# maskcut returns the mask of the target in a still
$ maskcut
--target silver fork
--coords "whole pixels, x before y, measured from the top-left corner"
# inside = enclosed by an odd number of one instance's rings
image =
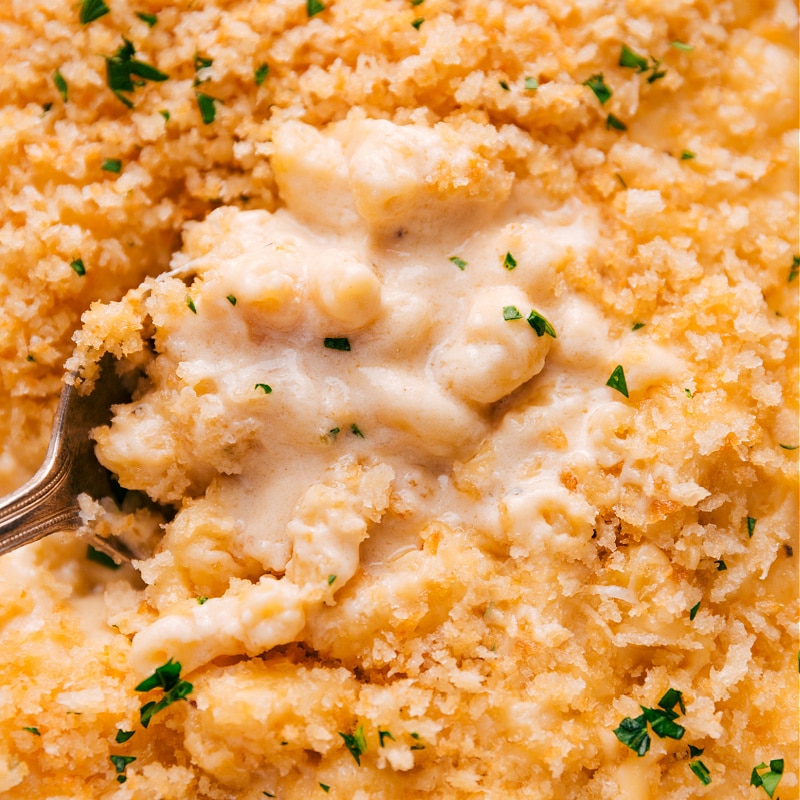
[[[44,462],[34,476],[18,490],[0,500],[0,555],[55,532],[77,530],[81,525],[77,496],[84,491],[95,498],[114,496],[110,473],[101,466],[95,457],[94,444],[89,435],[91,429],[109,422],[112,405],[130,400],[130,395],[115,374],[111,357],[105,356],[101,365],[101,373],[91,394],[82,395],[71,385],[64,385],[54,420],[51,438]],[[119,563],[129,561],[133,555],[119,539],[94,537],[90,544]]]

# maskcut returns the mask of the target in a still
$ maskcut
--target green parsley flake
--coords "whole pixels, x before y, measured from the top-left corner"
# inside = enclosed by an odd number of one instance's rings
[[[104,159],[101,165],[102,170],[118,174],[120,173],[122,166],[121,160],[115,159]]]
[[[338,732],[342,738],[346,747],[360,767],[360,757],[367,751],[367,745],[362,725],[359,725],[353,734],[347,734]]]
[[[43,115],[47,113],[51,109],[53,104],[50,102],[46,102],[48,103],[43,104],[42,109],[43,107]]]
[[[86,275],[86,269],[84,263],[81,258],[77,258],[70,263],[70,267],[74,270],[77,275],[82,276]]]
[[[526,320],[540,338],[546,334],[553,338],[557,338],[555,330],[549,321],[544,316],[534,309],[532,309]]]
[[[211,67],[213,64],[213,58],[205,57],[196,52],[194,58],[194,68],[196,73],[203,69]]]
[[[22,728],[22,729],[36,736],[41,736],[41,734],[38,728],[34,726],[26,726]]]
[[[319,785],[322,790],[326,793],[329,793],[330,789],[330,786],[321,782],[320,781]]]
[[[34,356],[30,354],[29,353],[26,357],[26,360],[29,362],[35,363],[35,359],[36,360]]]
[[[699,610],[701,605],[701,601],[699,601],[690,609],[690,613],[689,615],[690,621],[694,621],[695,618]]]
[[[335,439],[337,435],[338,435],[340,431],[340,427],[334,427],[328,431],[327,436],[331,438],[331,439]]]
[[[142,727],[147,728],[153,716],[174,703],[185,698],[193,689],[193,685],[185,680],[180,680],[181,664],[170,659],[164,665],[155,669],[154,674],[143,681],[134,688],[136,692],[146,692],[160,687],[164,693],[161,701],[151,701],[142,706],[140,710],[140,716]]]
[[[469,263],[457,256],[453,256],[449,258],[452,263],[456,265],[459,269],[463,271],[468,264]]]
[[[724,560],[720,559],[718,560],[714,560],[717,565],[717,571],[725,571],[728,569],[726,564]]]
[[[688,398],[692,398],[694,396],[692,391],[688,388],[684,388],[684,392]]]
[[[796,445],[779,444],[780,447],[785,450],[789,451],[793,451],[798,449],[798,446]]]
[[[424,22],[424,18],[417,18],[411,22],[412,27],[413,27],[417,30],[419,30],[421,26]]]
[[[793,261],[792,265],[790,269],[788,280],[790,283],[797,278],[800,273],[800,256],[796,255],[793,257]]]
[[[626,182],[619,172],[614,172],[615,176],[623,188],[627,189],[628,187]]]
[[[137,760],[136,757],[132,756],[116,755],[111,755],[110,760],[114,767],[117,774],[117,780],[120,784],[125,783],[127,779],[124,773],[125,773],[127,765]]]
[[[767,795],[772,798],[784,771],[784,759],[771,760],[768,767],[763,762],[752,769],[750,785],[763,788]]]
[[[185,304],[193,314],[197,314],[197,310],[194,302],[191,296],[187,295],[185,299]]]
[[[672,711],[676,705],[678,705],[682,714],[686,713],[685,705],[683,699],[682,692],[670,687],[658,702],[658,706],[668,712]]]
[[[216,117],[216,98],[201,92],[196,92],[196,97],[202,120],[203,120],[204,124],[210,124],[214,122]]]
[[[68,102],[68,86],[66,81],[58,68],[53,75],[53,80],[55,85],[65,104]]]
[[[747,518],[747,522],[748,538],[752,538],[756,525],[757,519],[749,516]]]
[[[632,326],[632,331],[636,331],[644,327],[645,327],[646,323],[640,322],[634,322]]]
[[[115,743],[124,743],[134,736],[135,731],[118,730],[115,737]]]
[[[422,4],[425,1],[423,0],[411,0],[411,5],[415,7]]]
[[[524,89],[530,91],[538,89],[540,85],[538,79],[535,77],[525,77],[524,82]]]
[[[675,712],[670,710],[646,708],[641,706],[645,719],[649,722],[653,732],[661,738],[668,738],[679,740],[685,734],[685,729],[673,721],[679,715]]]
[[[692,771],[697,777],[703,785],[709,785],[711,781],[710,773],[708,769],[701,760],[690,762],[689,766]]]
[[[331,574],[330,576],[329,574],[327,581],[329,586],[333,584],[335,581],[337,577],[335,574]]]
[[[120,569],[121,565],[116,563],[111,556],[89,545],[88,544],[86,555],[87,560],[91,561],[114,571]]]
[[[330,349],[349,352],[352,349],[348,338],[344,337],[326,337],[324,340],[324,347]]]
[[[151,65],[133,58],[136,52],[134,45],[127,38],[123,37],[123,44],[113,56],[105,56],[107,85],[121,102],[129,108],[133,108],[133,102],[121,92],[134,92],[136,87],[143,85],[142,81],[161,82],[167,80],[169,76]],[[134,83],[133,76],[143,80]]]
[[[325,5],[319,0],[306,0],[306,8],[307,16],[310,18],[321,12],[325,10]]]
[[[607,386],[621,393],[624,397],[628,398],[629,394],[626,379],[622,365],[617,365],[614,369],[606,383]]]
[[[511,320],[515,320],[522,319],[522,315],[516,306],[503,306],[503,319],[507,321]]]
[[[501,80],[498,82],[501,88],[506,91],[510,91],[510,88],[506,80]]]
[[[257,390],[262,390],[265,394],[269,394],[273,391],[271,386],[267,384],[263,383],[257,383],[254,388]]]
[[[409,749],[412,751],[424,750],[426,746],[422,744],[420,734],[412,731],[409,735],[415,740],[415,743],[411,745]]]
[[[81,24],[85,25],[109,13],[110,9],[103,0],[83,0],[79,17]]]
[[[275,794],[270,793],[266,791],[262,791],[262,795],[266,797],[273,798],[277,797],[276,796]]]
[[[388,738],[393,741],[395,740],[390,731],[378,729],[378,733],[379,739],[379,743],[380,747],[384,747],[384,739]]]
[[[592,76],[583,83],[582,85],[586,86],[591,89],[597,98],[601,105],[603,105],[612,97],[613,92],[610,87],[608,87],[604,80],[602,72]]]
[[[693,45],[687,44],[683,42],[679,41],[673,41],[669,44],[674,48],[684,52],[690,52],[694,49]]]
[[[356,423],[352,423],[350,426],[351,433],[356,436],[360,438],[365,438],[365,436]]]
[[[614,129],[620,131],[627,131],[627,125],[621,120],[613,114],[609,113],[607,116],[605,126],[607,130]]]
[[[202,596],[198,596],[197,599],[198,604],[202,606],[203,605],[208,601],[208,597],[204,595]]]
[[[646,57],[641,56],[623,43],[618,63],[621,67],[637,69],[638,72],[644,72],[648,70],[648,61]]]
[[[237,302],[237,298],[233,295],[232,294],[225,296],[228,301],[232,306],[236,306]]]
[[[683,150],[681,153],[680,160],[684,161],[687,160],[692,160],[696,158],[696,155],[693,151]]]
[[[649,750],[651,742],[650,736],[647,732],[647,723],[644,714],[634,718],[627,717],[622,720],[620,724],[613,732],[620,742],[635,752],[640,757],[644,756]]]
[[[157,24],[158,20],[157,15],[143,12],[136,12],[136,16],[145,23],[151,28]]]
[[[263,63],[256,68],[254,72],[254,78],[256,86],[261,86],[266,79],[269,73],[269,64]]]
[[[704,753],[704,748],[699,748],[690,744],[689,745],[689,753],[691,758],[696,758],[700,756]]]
[[[165,122],[165,123],[170,121],[171,115],[169,111],[165,109],[159,110],[159,114],[164,118]]]
[[[510,271],[517,267],[517,262],[513,255],[508,251],[503,258],[503,265],[506,269]]]
[[[666,70],[659,71],[658,68],[662,63],[661,59],[657,61],[654,58],[653,63],[651,69],[652,71],[650,75],[647,79],[648,84],[651,84],[662,78],[666,75]]]

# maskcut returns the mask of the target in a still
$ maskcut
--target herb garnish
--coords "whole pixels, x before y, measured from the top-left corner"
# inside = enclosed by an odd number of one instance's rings
[[[157,24],[158,20],[157,15],[143,12],[136,12],[136,16],[145,23],[151,28]]]
[[[606,383],[607,386],[620,392],[624,397],[628,398],[629,394],[626,379],[622,365],[617,365]]]
[[[215,121],[216,115],[216,105],[217,99],[211,96],[201,92],[196,92],[196,97],[202,120],[203,120],[204,124],[210,124]]]
[[[310,18],[319,13],[325,10],[325,5],[319,0],[306,0],[306,6],[307,16]]]
[[[186,305],[193,314],[197,314],[197,310],[193,298],[188,294],[185,299]]]
[[[522,319],[522,315],[519,310],[516,306],[511,305],[503,307],[503,319],[507,321],[511,320],[515,320]]]
[[[86,273],[86,269],[84,263],[80,257],[71,261],[70,266],[75,272],[78,276],[84,276]]]
[[[330,786],[321,782],[320,781],[319,785],[322,790],[327,794],[330,790]]]
[[[747,518],[747,522],[748,538],[752,538],[756,525],[757,519],[749,516]]]
[[[226,296],[226,298],[232,306],[236,306],[237,302],[237,298],[233,295],[231,294]]]
[[[117,781],[121,784],[125,783],[127,779],[125,773],[127,765],[135,761],[137,757],[120,755],[111,755],[110,759],[114,767],[117,774]]]
[[[506,91],[510,91],[510,88],[506,80],[499,80],[498,82],[500,87],[504,90]]]
[[[351,433],[356,436],[361,438],[365,438],[364,433],[360,429],[356,423],[352,423],[350,426]]]
[[[53,80],[56,87],[65,104],[68,102],[68,86],[66,81],[58,68],[53,75]]]
[[[342,351],[350,351],[351,347],[348,338],[344,337],[326,337],[324,340],[324,347],[330,349]]]
[[[693,398],[693,394],[692,390],[688,388],[684,388],[684,392],[688,398]]]
[[[788,282],[791,282],[798,277],[798,275],[800,272],[800,256],[796,255],[793,258],[793,262],[789,273]]]
[[[134,736],[135,731],[118,730],[115,737],[115,743],[123,743],[127,742],[130,738]]]
[[[256,86],[260,86],[263,84],[269,73],[269,64],[263,63],[256,68],[254,72],[254,78]]]
[[[537,90],[540,85],[538,79],[535,77],[525,77],[524,82],[524,86],[525,90]]]
[[[697,614],[701,605],[701,601],[699,601],[690,609],[690,613],[689,615],[690,621],[694,621]]]
[[[615,176],[623,188],[626,189],[628,188],[627,184],[625,180],[619,172],[614,172]]]
[[[621,120],[613,114],[609,113],[607,116],[605,125],[607,130],[614,128],[613,129],[621,131],[625,131],[628,129],[626,124]]]
[[[678,740],[684,735],[685,729],[673,721],[680,715],[673,710],[675,705],[679,706],[681,713],[685,713],[685,708],[681,691],[670,688],[658,702],[658,708],[649,708],[639,705],[643,713],[635,718],[626,717],[621,722],[618,728],[613,731],[618,740],[634,751],[639,757],[644,756],[649,749],[651,740],[647,730],[648,722],[654,734],[662,738],[670,738]]]
[[[468,263],[457,256],[451,256],[449,259],[452,263],[456,265],[460,270],[464,270]]]
[[[122,164],[121,160],[117,159],[104,159],[101,165],[101,169],[112,173],[119,174],[121,170]]]
[[[344,740],[344,744],[355,760],[360,767],[360,757],[367,751],[367,745],[363,729],[363,725],[359,725],[353,734],[346,734],[338,731],[340,737]]]
[[[548,320],[533,308],[527,318],[527,321],[534,330],[539,338],[546,334],[553,338],[557,338],[556,332]]]
[[[167,80],[169,76],[151,65],[133,58],[136,52],[134,45],[127,38],[123,37],[123,44],[113,56],[106,56],[106,70],[107,84],[121,102],[129,108],[133,107],[132,101],[121,93],[124,92],[134,92],[137,85],[144,85],[139,82],[134,83],[132,75],[145,81],[160,82]]]
[[[121,565],[116,563],[112,557],[88,544],[86,555],[87,560],[91,561],[114,571],[120,569]]]
[[[380,747],[384,747],[384,739],[387,738],[391,739],[393,741],[395,740],[391,732],[384,730],[379,729],[378,731],[379,741]]]
[[[256,383],[254,388],[257,390],[261,389],[265,394],[269,394],[273,391],[271,386],[267,384],[263,383]]]
[[[327,581],[329,586],[333,584],[335,581],[337,577],[335,574],[331,574],[330,576],[329,574]]]
[[[82,25],[85,25],[109,13],[110,9],[103,0],[83,0],[79,18]]]
[[[637,69],[638,72],[645,72],[648,68],[648,61],[646,57],[641,56],[631,49],[627,45],[623,44],[621,50],[619,61],[619,66]]]
[[[36,736],[41,736],[41,734],[38,728],[34,726],[24,726],[22,729]]]
[[[171,658],[163,665],[155,669],[154,674],[143,681],[134,688],[136,692],[146,692],[158,688],[162,688],[164,693],[161,701],[151,701],[142,706],[140,710],[141,725],[146,729],[154,715],[179,700],[185,699],[188,694],[194,689],[192,684],[180,678],[181,666],[180,662],[174,662]]]
[[[411,22],[412,28],[413,26],[416,30],[420,30],[419,29],[424,22],[424,18],[417,18]]]
[[[604,80],[602,72],[592,76],[581,84],[591,89],[602,106],[604,104],[610,99],[614,92],[608,87]]]
[[[687,44],[683,42],[679,41],[673,41],[669,44],[674,48],[684,52],[690,52],[694,49],[693,45]]]
[[[634,322],[632,326],[632,331],[636,331],[642,328],[643,327],[645,327],[646,323],[640,322]]]
[[[717,565],[717,571],[725,571],[728,569],[726,564],[724,560],[720,559],[718,560],[714,560]]]
[[[679,159],[683,161],[688,160],[692,160],[696,158],[696,155],[693,151],[683,150]]]
[[[202,606],[203,605],[208,601],[208,597],[204,595],[200,596],[198,596],[197,599],[198,604]]]
[[[691,761],[689,766],[692,771],[697,777],[703,785],[709,785],[711,781],[710,773],[708,769],[701,760]]]
[[[784,759],[777,759],[769,761],[769,768],[764,762],[753,768],[751,775],[750,786],[762,787],[767,795],[772,798],[784,771]]]
[[[517,267],[517,262],[513,255],[509,251],[505,255],[503,259],[503,266],[510,271]]]
[[[790,451],[797,450],[799,446],[795,445],[779,444],[780,447],[785,450]]]
[[[412,731],[409,735],[415,740],[415,743],[410,746],[411,751],[421,750],[425,749],[425,745],[422,744],[420,734]]]
[[[644,756],[650,748],[651,741],[647,729],[647,722],[643,714],[635,718],[626,717],[620,723],[619,727],[613,731],[619,741],[634,751],[640,757]]]
[[[203,69],[211,67],[213,64],[213,58],[205,57],[196,52],[194,58],[194,68],[196,73]]]

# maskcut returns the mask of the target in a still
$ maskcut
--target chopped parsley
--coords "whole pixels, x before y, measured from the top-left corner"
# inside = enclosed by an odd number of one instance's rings
[[[157,24],[158,20],[157,15],[143,12],[136,12],[136,16],[145,23],[151,28]]]
[[[103,0],[83,0],[80,11],[80,21],[83,26],[109,13],[110,9]]]
[[[676,712],[670,710],[660,709],[655,709],[642,707],[644,717],[649,722],[653,732],[661,738],[669,738],[678,740],[683,736],[685,729],[673,721],[679,716]]]
[[[90,545],[87,545],[86,559],[112,570],[116,570],[120,569],[121,565],[116,563],[109,555],[97,549]]]
[[[793,262],[789,274],[788,278],[788,282],[791,282],[797,278],[800,273],[800,256],[796,255],[793,258]]]
[[[169,76],[151,65],[133,58],[136,52],[134,45],[127,38],[123,37],[123,44],[113,56],[106,56],[106,72],[107,84],[121,102],[129,108],[133,107],[132,101],[121,93],[125,92],[133,93],[136,87],[147,81],[160,82],[167,80]],[[133,76],[142,79],[134,84]]]
[[[634,322],[632,326],[632,331],[636,331],[642,328],[643,327],[645,327],[646,323],[640,322]]]
[[[718,560],[714,560],[717,565],[717,571],[725,571],[728,569],[726,564],[724,560],[720,559]]]
[[[696,154],[694,152],[687,150],[683,150],[681,153],[680,160],[684,161],[687,160],[692,160],[696,158]]]
[[[378,731],[379,741],[380,747],[384,747],[384,741],[387,737],[393,741],[395,740],[393,736],[390,731],[384,730],[379,729]]]
[[[677,40],[669,43],[674,48],[684,52],[690,52],[694,50],[694,46]]]
[[[340,427],[334,427],[328,431],[327,436],[331,438],[331,439],[335,439],[337,435],[338,435],[340,431]]]
[[[28,354],[25,359],[29,362],[35,363],[35,358],[32,354]]]
[[[185,299],[186,305],[193,314],[197,314],[197,310],[194,302],[191,296],[187,295]]]
[[[58,68],[53,75],[53,80],[56,87],[65,104],[68,102],[68,86],[66,81]]]
[[[607,130],[613,129],[621,131],[627,131],[627,125],[621,120],[613,114],[609,113],[607,116],[605,125]]]
[[[256,68],[254,72],[254,78],[256,86],[261,86],[266,79],[269,73],[269,64],[263,63]]]
[[[556,332],[551,324],[544,316],[534,309],[532,309],[526,320],[540,338],[546,334],[553,338],[557,338]]]
[[[306,8],[307,16],[310,18],[321,12],[325,10],[325,5],[319,0],[306,0]]]
[[[451,256],[449,259],[452,263],[456,265],[460,270],[464,270],[468,263],[459,257],[457,256]]]
[[[411,22],[412,27],[413,27],[417,30],[419,30],[421,26],[424,22],[424,18],[417,18]]]
[[[648,59],[638,54],[623,43],[618,63],[621,67],[637,69],[639,73],[648,71]]]
[[[128,741],[134,735],[135,731],[118,730],[115,737],[115,743],[124,743]]]
[[[236,306],[237,302],[237,298],[234,295],[230,294],[225,297],[232,306]]]
[[[147,728],[153,716],[177,701],[184,699],[193,689],[193,684],[180,679],[181,666],[180,662],[174,662],[171,658],[163,665],[155,669],[154,673],[136,686],[134,691],[145,692],[158,688],[163,690],[162,700],[149,702],[142,706],[140,710],[141,725]]]
[[[623,188],[627,189],[628,187],[626,182],[619,172],[614,172],[615,176]]]
[[[110,760],[114,767],[117,774],[117,781],[121,784],[125,783],[127,779],[125,773],[127,765],[135,761],[136,757],[132,756],[116,755],[111,755]]]
[[[634,718],[626,717],[621,721],[619,726],[613,732],[621,743],[633,750],[640,758],[648,752],[651,742],[649,734],[647,732],[647,723],[644,714]]]
[[[329,793],[330,789],[330,786],[321,782],[320,781],[319,785],[322,790],[326,793]]]
[[[501,88],[506,91],[510,91],[510,88],[508,83],[504,80],[500,80],[498,83]]]
[[[708,769],[701,760],[690,762],[689,766],[692,771],[697,777],[703,785],[709,785],[711,781],[710,773]]]
[[[423,0],[409,0],[411,1],[411,5],[415,7],[422,4],[425,1]]]
[[[274,798],[277,796],[267,791],[262,791],[262,795],[266,797],[273,798]]]
[[[255,383],[255,390],[262,390],[265,394],[269,394],[273,391],[271,386],[267,384],[263,383]]]
[[[335,574],[332,574],[328,576],[327,582],[329,586],[333,584],[335,581],[337,577]]]
[[[701,601],[698,601],[690,610],[689,617],[690,621],[694,621],[695,618],[699,610],[701,605]]]
[[[353,734],[346,734],[339,731],[339,735],[343,740],[346,747],[360,767],[360,759],[367,749],[367,745],[362,725],[359,725]]]
[[[688,388],[684,388],[684,392],[688,398],[692,398],[694,396],[692,391]]]
[[[515,320],[522,319],[522,315],[516,306],[511,305],[503,307],[503,319],[507,321],[511,320]]]
[[[505,255],[502,262],[504,267],[510,271],[517,267],[517,262],[513,255],[509,251]]]
[[[616,365],[605,385],[621,393],[624,397],[628,398],[629,394],[626,379],[622,365]]]
[[[324,347],[330,349],[341,351],[351,351],[351,345],[347,337],[326,337],[324,340]]]
[[[41,736],[41,734],[38,728],[34,726],[24,726],[22,729],[36,736]]]
[[[216,115],[216,105],[217,99],[202,92],[196,92],[196,97],[202,120],[203,120],[204,124],[210,124],[215,121]]]
[[[538,79],[535,77],[530,76],[524,78],[524,89],[530,91],[538,89],[540,85]]]
[[[798,449],[798,445],[794,445],[780,444],[779,446],[783,449],[788,451],[792,451]]]
[[[670,687],[658,702],[658,706],[666,711],[670,712],[674,709],[675,705],[678,705],[682,714],[686,713],[685,705],[683,699],[682,692]]]
[[[602,72],[592,76],[582,84],[591,89],[597,98],[601,105],[605,104],[612,96],[613,92],[610,87],[606,84]]]
[[[361,438],[365,438],[364,433],[360,429],[356,423],[352,423],[350,426],[350,430],[352,434],[356,436]]]
[[[699,748],[690,744],[689,746],[689,753],[691,758],[696,758],[700,756],[704,753],[704,748]]]
[[[653,59],[653,63],[651,69],[652,71],[650,75],[647,79],[647,83],[651,84],[658,80],[662,78],[666,75],[666,70],[661,70],[657,69],[662,65],[662,61]]]
[[[204,595],[197,597],[197,601],[199,605],[203,605],[208,601],[208,597]]]
[[[118,174],[120,173],[122,166],[121,160],[117,159],[104,159],[101,165],[102,170]]]
[[[772,798],[784,771],[784,759],[770,760],[769,767],[763,762],[752,769],[750,785],[763,788],[767,795]]]
[[[71,261],[70,266],[75,272],[78,276],[84,276],[86,273],[86,269],[84,263],[80,257]]]
[[[685,713],[685,708],[681,691],[670,688],[658,702],[658,708],[649,708],[639,705],[643,713],[635,718],[626,717],[621,722],[618,728],[613,731],[619,741],[634,751],[640,757],[644,756],[649,749],[651,741],[647,729],[648,722],[654,734],[662,738],[668,738],[679,740],[685,734],[685,729],[673,721],[680,715],[674,710],[675,704],[679,706],[681,713]]]
[[[47,113],[51,109],[53,104],[50,102],[46,102],[48,103],[43,104],[42,109],[43,107],[43,115]]]
[[[421,750],[425,749],[425,745],[422,744],[420,734],[412,731],[409,735],[415,740],[415,743],[410,746],[410,750],[413,751]]]
[[[213,58],[205,57],[196,52],[194,58],[194,68],[196,73],[203,69],[211,67],[213,64]]]
[[[748,538],[752,538],[755,528],[758,519],[748,516],[747,518],[747,522]]]

